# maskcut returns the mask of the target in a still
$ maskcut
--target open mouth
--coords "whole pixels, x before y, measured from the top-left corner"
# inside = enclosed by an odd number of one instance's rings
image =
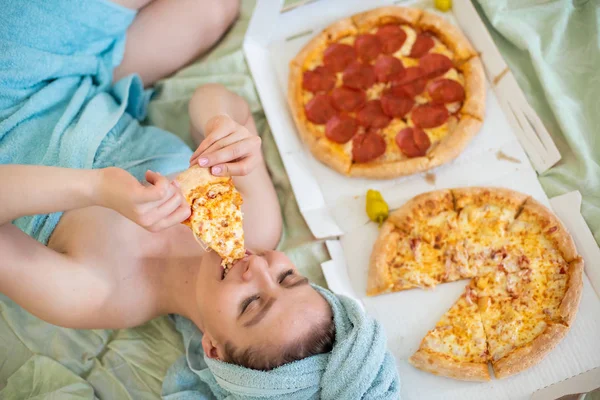
[[[244,259],[241,259],[236,261],[232,264],[228,265],[228,268],[226,268],[222,266],[222,273],[221,280],[223,280],[230,270],[239,262]],[[245,258],[256,253],[246,249],[245,252]]]

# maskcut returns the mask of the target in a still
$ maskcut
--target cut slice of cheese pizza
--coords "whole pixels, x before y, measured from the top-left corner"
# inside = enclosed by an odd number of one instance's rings
[[[192,208],[191,216],[184,223],[191,228],[195,236],[212,249],[222,258],[222,264],[226,270],[235,260],[243,258],[245,254],[243,224],[241,206],[243,201],[241,196],[234,186],[231,177],[216,177],[211,174],[208,169],[197,166],[193,166],[179,175],[176,179],[183,193],[185,198]]]
[[[486,381],[491,379],[488,369],[488,353],[484,329],[477,305],[476,299],[468,286],[466,291],[444,315],[433,330],[429,331],[423,339],[417,352],[409,358],[409,362],[416,367],[431,373],[462,380],[477,381]]]

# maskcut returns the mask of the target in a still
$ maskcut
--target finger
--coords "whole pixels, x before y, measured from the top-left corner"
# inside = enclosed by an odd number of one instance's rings
[[[202,166],[207,167],[211,167],[210,160],[208,155],[226,147],[230,146],[247,138],[249,135],[242,131],[237,131],[215,142],[210,146],[200,155],[194,160],[192,160],[192,164],[197,163]],[[209,162],[203,162],[203,158],[205,160],[209,160]],[[202,162],[202,164],[199,163]]]
[[[173,212],[178,208],[184,204],[188,204],[183,197],[179,192],[175,192],[172,197],[156,208],[156,211],[158,218],[163,218],[169,215]]]
[[[205,165],[213,165],[228,163],[251,155],[260,145],[260,137],[256,136],[252,136],[209,154],[205,154],[204,156],[208,161]]]
[[[243,176],[247,175],[254,170],[259,163],[259,158],[252,156],[243,159],[237,162],[221,164],[212,167],[211,172],[213,175],[220,176]]]
[[[137,210],[140,215],[144,215],[152,210],[157,208],[167,201],[175,194],[181,191],[174,184],[169,182],[166,178],[161,176],[161,177],[153,186],[146,186],[142,188],[142,192],[135,198],[136,205]]]
[[[161,219],[153,225],[148,228],[149,231],[156,232],[165,229],[171,226],[176,225],[188,219],[191,214],[191,209],[187,203],[182,204],[169,215],[166,217]]]
[[[235,131],[235,123],[229,118],[225,116],[219,116],[214,118],[215,122],[212,124],[212,128],[209,130],[207,130],[205,139],[201,142],[199,146],[191,157],[190,161],[197,158],[201,154],[209,147],[215,142],[230,134]],[[206,125],[210,127],[210,123]]]
[[[169,194],[170,184],[168,179],[159,173],[148,170],[146,173],[146,180],[151,186],[144,186],[138,195],[135,200],[139,202],[151,202],[160,200]]]
[[[177,192],[168,199],[161,204],[154,208],[150,209],[140,216],[139,220],[139,224],[146,227],[152,226],[161,220],[169,215],[178,208],[182,205],[183,199]]]

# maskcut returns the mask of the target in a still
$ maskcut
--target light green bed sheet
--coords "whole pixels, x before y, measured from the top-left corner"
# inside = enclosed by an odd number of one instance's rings
[[[480,0],[492,23],[505,37],[496,31],[491,33],[532,105],[540,115],[559,146],[563,160],[539,179],[550,196],[578,188],[584,196],[583,213],[596,238],[600,242],[600,172],[598,164],[600,152],[600,136],[597,132],[600,125],[600,58],[597,2],[591,0],[577,9],[570,6],[570,1],[513,1]],[[168,318],[159,318],[135,329],[79,331],[58,328],[34,318],[0,294],[0,399],[155,399],[160,397],[162,381],[167,369],[183,352],[181,339]],[[243,0],[241,18],[220,44],[205,57],[158,85],[159,92],[150,104],[148,122],[178,134],[191,145],[188,129],[187,104],[195,87],[206,82],[221,82],[246,98],[249,102],[262,137],[265,154],[281,202],[285,223],[284,235],[280,246],[313,281],[323,284],[324,280],[319,266],[328,256],[323,244],[314,240],[300,214],[263,113],[241,49],[243,37],[255,2]]]

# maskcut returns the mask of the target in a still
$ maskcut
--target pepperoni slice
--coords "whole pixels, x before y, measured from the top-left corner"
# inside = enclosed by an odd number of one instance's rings
[[[343,114],[339,114],[332,117],[327,123],[325,129],[325,134],[327,138],[334,142],[343,144],[349,141],[358,131],[358,125],[355,119],[349,116]]]
[[[349,112],[357,109],[364,105],[366,101],[366,95],[364,91],[345,87],[334,88],[331,94],[332,100],[334,107],[341,111],[345,111]]]
[[[430,49],[434,47],[434,41],[428,34],[419,33],[412,47],[411,51],[409,55],[414,58],[419,58],[423,56],[428,53]]]
[[[439,54],[432,53],[424,56],[419,60],[419,66],[422,70],[425,76],[429,78],[433,78],[437,76],[445,74],[449,70],[453,68],[453,64],[451,60],[447,57],[443,55]]]
[[[356,61],[351,64],[344,70],[343,75],[343,79],[344,85],[351,88],[360,89],[367,89],[375,83],[375,74],[373,68],[369,65],[364,64],[360,62]]]
[[[334,88],[336,83],[336,78],[334,74],[327,69],[321,66],[319,66],[313,70],[304,72],[302,85],[304,89],[309,91],[315,93],[322,91],[328,91]]]
[[[320,93],[318,94],[306,104],[305,109],[306,116],[308,120],[316,124],[324,124],[331,118],[336,114],[336,112],[332,104],[331,98],[328,95]]]
[[[377,59],[374,65],[374,71],[378,81],[381,82],[388,82],[394,80],[401,79],[404,73],[404,68],[400,60],[392,56],[387,55],[383,55]]]
[[[398,85],[402,85],[413,82],[420,79],[424,79],[425,71],[419,67],[409,67],[404,69],[404,73],[400,76],[396,76],[392,83]]]
[[[426,153],[427,149],[431,146],[431,142],[426,132],[425,132],[420,128],[415,126],[413,129],[413,137],[414,141],[419,149],[420,150],[424,153]]]
[[[403,154],[404,154],[408,157],[416,157],[423,156],[426,154],[419,149],[414,139],[413,128],[409,127],[402,130],[396,135],[395,139],[396,143]]]
[[[404,43],[406,39],[406,34],[404,30],[397,25],[388,24],[390,25],[385,25],[379,28],[376,34],[380,39],[382,43],[382,52],[385,54],[390,54],[395,52],[401,48]]]
[[[390,92],[386,92],[381,97],[381,103],[383,111],[385,114],[391,117],[403,117],[413,108],[414,102],[412,98],[403,97],[397,96]]]
[[[333,43],[324,51],[323,60],[324,65],[330,70],[334,72],[338,72],[342,71],[357,58],[356,52],[352,46],[344,44]]]
[[[383,137],[374,132],[371,131],[366,133],[357,135],[354,138],[352,144],[352,152],[353,160],[358,163],[365,163],[373,160],[384,154],[386,149],[386,143]]]
[[[463,86],[456,81],[448,79],[440,79],[433,82],[428,86],[427,91],[434,103],[445,103],[462,102],[465,97],[465,92]]]
[[[367,34],[357,35],[354,45],[357,54],[359,58],[365,62],[369,62],[376,59],[378,55],[382,52],[382,44],[378,36]]]
[[[366,128],[373,128],[378,129],[386,127],[390,122],[391,120],[383,111],[381,103],[379,100],[371,100],[366,103],[364,107],[359,110],[356,116],[358,123]]]
[[[412,120],[414,124],[422,128],[432,128],[437,127],[445,123],[448,119],[449,115],[448,111],[444,105],[425,104],[416,107],[412,112]]]
[[[412,99],[422,93],[425,88],[426,84],[426,80],[421,79],[402,85],[393,85],[390,90],[390,92],[398,96]]]

